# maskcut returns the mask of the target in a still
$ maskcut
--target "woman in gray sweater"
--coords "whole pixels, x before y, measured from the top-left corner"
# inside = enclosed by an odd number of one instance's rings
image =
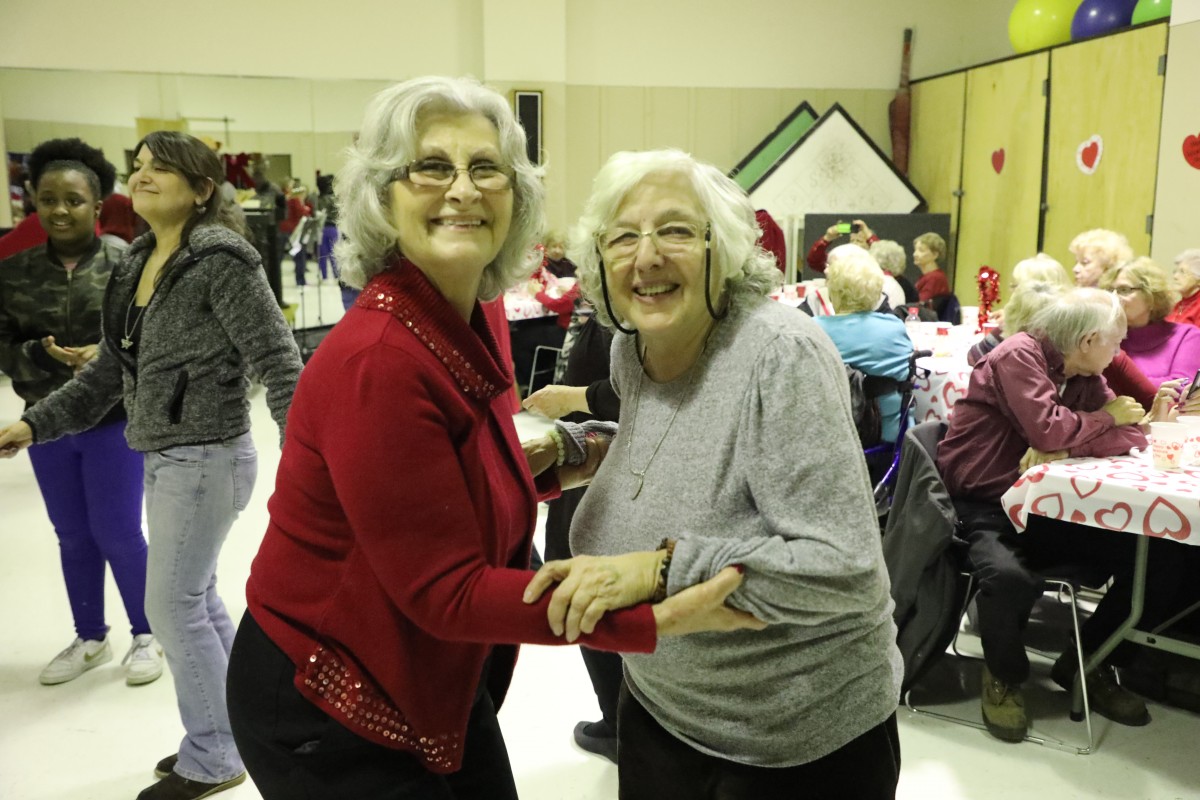
[[[92,427],[122,397],[129,417],[125,435],[131,448],[144,452],[145,498],[149,535],[146,613],[172,673],[185,735],[176,753],[160,761],[155,772],[162,779],[139,794],[139,800],[183,800],[205,796],[242,782],[246,773],[234,745],[225,704],[225,676],[235,629],[215,588],[218,552],[238,513],[246,507],[256,478],[256,455],[249,431],[248,371],[252,368],[267,386],[267,403],[282,435],[288,407],[302,365],[295,342],[269,288],[257,253],[238,233],[223,224],[231,218],[218,190],[224,174],[218,157],[197,138],[174,132],[155,132],[138,144],[129,184],[135,211],[148,222],[152,232],[134,241],[115,270],[105,292],[99,353],[76,377],[23,413],[22,420],[0,431],[0,455],[9,456],[33,442],[47,442]]]
[[[612,383],[621,397],[620,429],[576,514],[571,529],[571,551],[601,556],[642,551],[620,563],[585,558],[548,563],[533,581],[528,597],[559,581],[549,608],[551,627],[573,638],[607,610],[643,597],[648,588],[669,596],[734,564],[744,571],[744,581],[727,603],[768,623],[766,629],[711,632],[660,640],[653,654],[628,654],[618,720],[620,797],[754,798],[791,796],[893,798],[900,769],[896,717],[902,668],[870,486],[851,415],[848,387],[836,347],[810,318],[764,297],[778,271],[758,245],[753,208],[742,191],[720,171],[676,150],[615,154],[600,172],[570,247],[581,284],[602,321],[620,330],[612,350]]]

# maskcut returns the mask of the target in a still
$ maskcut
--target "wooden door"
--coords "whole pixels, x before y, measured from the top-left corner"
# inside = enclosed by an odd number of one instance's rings
[[[967,75],[966,121],[964,134],[961,202],[954,290],[963,305],[978,304],[977,272],[983,264],[993,268],[1002,276],[1001,295],[1007,298],[1007,277],[1016,262],[1037,253],[1045,129],[1046,99],[1043,93],[1049,65],[1049,53],[1043,52],[970,70]]]
[[[1051,93],[1048,144],[1044,250],[1070,267],[1074,262],[1067,248],[1073,236],[1088,229],[1107,228],[1127,235],[1136,254],[1148,253],[1150,241],[1148,218],[1153,212],[1164,79],[1159,73],[1159,60],[1166,50],[1167,26],[1158,24],[1053,50],[1051,58]]]
[[[961,186],[965,105],[966,71],[912,85],[912,110],[909,179],[925,199],[929,213],[950,213],[950,235],[953,240],[958,230],[959,192]],[[908,250],[910,243],[904,241],[903,246]]]

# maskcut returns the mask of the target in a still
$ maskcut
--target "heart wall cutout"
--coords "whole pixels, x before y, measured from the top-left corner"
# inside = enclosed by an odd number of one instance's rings
[[[998,174],[1000,174],[1003,168],[1005,160],[1005,150],[1001,148],[994,151],[991,155],[991,161],[994,171]],[[1200,150],[1199,146],[1196,150]]]
[[[1200,169],[1200,135],[1190,135],[1185,138],[1182,148],[1182,151],[1186,162],[1193,168]]]
[[[1103,151],[1103,142],[1101,137],[1097,134],[1082,142],[1077,149],[1076,158],[1077,165],[1081,172],[1088,175],[1094,174],[1099,165]]]

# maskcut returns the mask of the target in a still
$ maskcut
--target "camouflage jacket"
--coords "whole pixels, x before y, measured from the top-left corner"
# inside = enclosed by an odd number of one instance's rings
[[[44,398],[71,379],[72,369],[51,357],[40,342],[43,337],[53,335],[60,346],[82,346],[101,341],[101,323],[104,292],[109,279],[122,256],[123,249],[97,238],[91,251],[71,270],[66,269],[47,243],[16,254],[0,262],[0,370],[11,378],[14,390],[30,406]],[[112,418],[123,417],[119,403]]]
[[[170,267],[163,273],[141,318],[141,335],[135,346],[129,335],[130,315],[143,267],[156,246],[153,232],[134,240],[116,267],[105,290],[103,332],[97,357],[61,389],[25,411],[21,418],[32,427],[35,442],[45,442],[91,428],[104,410],[123,397],[128,416],[126,439],[131,448],[145,453],[177,446],[223,441],[250,430],[249,371],[256,373],[267,388],[266,402],[282,436],[291,399],[302,366],[296,342],[267,282],[260,256],[244,238],[218,225],[195,227]]]

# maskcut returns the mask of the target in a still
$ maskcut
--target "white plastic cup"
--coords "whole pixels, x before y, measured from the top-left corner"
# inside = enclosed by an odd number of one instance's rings
[[[1185,458],[1190,465],[1200,465],[1200,416],[1194,415],[1184,415],[1177,418],[1179,424],[1183,425],[1187,433],[1187,441],[1185,445]]]
[[[1153,464],[1156,469],[1169,471],[1181,469],[1187,462],[1188,456],[1186,452],[1190,426],[1177,422],[1151,422],[1151,432]]]

